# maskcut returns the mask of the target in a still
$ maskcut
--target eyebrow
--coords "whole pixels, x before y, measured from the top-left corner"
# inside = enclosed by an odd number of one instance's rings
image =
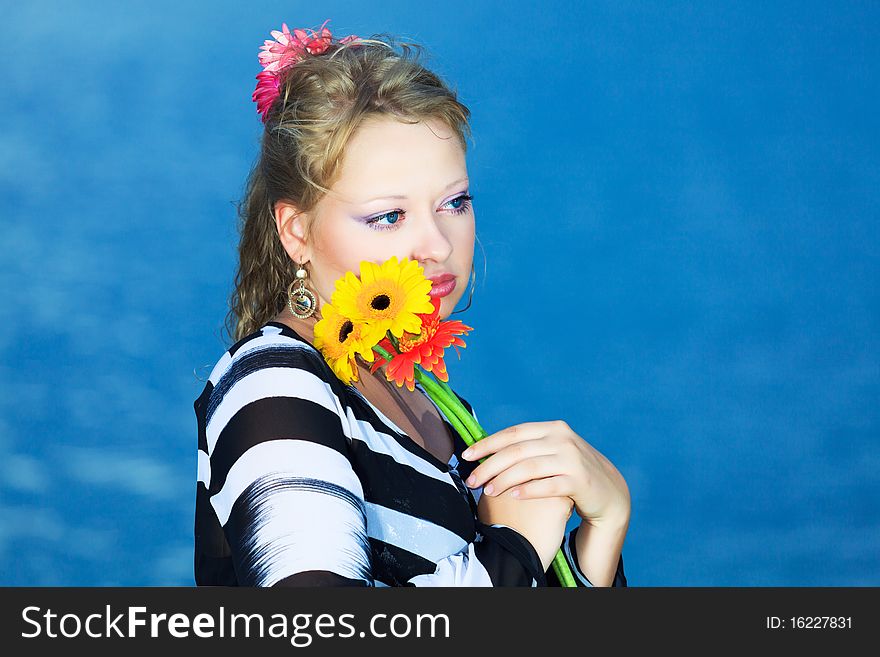
[[[404,200],[408,198],[407,196],[403,195],[388,195],[386,196],[380,196],[365,200],[364,203],[367,203],[378,200],[393,199]],[[457,185],[464,182],[468,182],[468,177],[466,176],[450,183],[444,188],[444,192]]]

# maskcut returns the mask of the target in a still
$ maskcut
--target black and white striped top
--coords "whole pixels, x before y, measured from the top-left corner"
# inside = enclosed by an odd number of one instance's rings
[[[264,327],[234,344],[218,361],[194,406],[198,424],[198,474],[195,516],[195,579],[197,585],[256,586],[292,585],[429,586],[560,586],[552,568],[544,572],[534,547],[513,528],[479,522],[476,503],[482,489],[471,491],[461,482],[478,463],[458,460],[466,445],[447,421],[447,427],[455,438],[455,453],[446,464],[409,438],[354,387],[342,384],[316,349],[286,325],[269,321]],[[579,586],[591,586],[577,565],[573,529],[562,544]],[[614,586],[627,586],[621,557]],[[419,384],[416,394],[426,394]]]

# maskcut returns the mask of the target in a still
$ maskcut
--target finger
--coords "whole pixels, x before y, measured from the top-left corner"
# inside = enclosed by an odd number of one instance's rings
[[[522,460],[546,455],[551,453],[540,439],[522,441],[506,447],[491,455],[474,470],[468,478],[466,484],[471,487],[477,487],[481,485]]]
[[[572,492],[572,485],[569,477],[565,475],[560,475],[539,479],[534,479],[519,485],[510,490],[510,496],[520,499],[529,499],[570,496]]]
[[[489,435],[479,440],[462,453],[462,458],[471,461],[477,460],[496,452],[510,445],[523,440],[530,440],[541,437],[547,434],[549,422],[527,422],[510,426],[498,432]]]
[[[500,495],[512,488],[526,483],[532,480],[562,475],[559,459],[556,455],[546,455],[523,460],[502,471],[495,477],[487,481],[483,489],[483,493],[490,496]]]

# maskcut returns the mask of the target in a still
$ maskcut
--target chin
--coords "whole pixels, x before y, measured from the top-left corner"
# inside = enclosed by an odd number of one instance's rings
[[[442,298],[440,308],[438,315],[440,320],[446,320],[454,310],[462,296],[453,294]]]

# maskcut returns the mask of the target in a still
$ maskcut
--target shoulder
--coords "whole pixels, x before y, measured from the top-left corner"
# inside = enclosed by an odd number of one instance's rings
[[[332,372],[317,349],[301,337],[288,326],[273,322],[269,322],[259,329],[244,337],[234,344],[219,358],[208,378],[215,388],[225,381],[229,383],[254,370],[278,367],[295,367],[311,371],[317,375],[329,377]]]
[[[270,322],[234,344],[218,359],[213,368],[203,393],[197,402],[197,413],[201,414],[205,424],[210,424],[221,407],[225,407],[224,417],[229,416],[245,405],[261,399],[296,398],[309,401],[337,414],[345,415],[340,399],[343,394],[342,385],[318,350],[289,327],[274,322]]]

